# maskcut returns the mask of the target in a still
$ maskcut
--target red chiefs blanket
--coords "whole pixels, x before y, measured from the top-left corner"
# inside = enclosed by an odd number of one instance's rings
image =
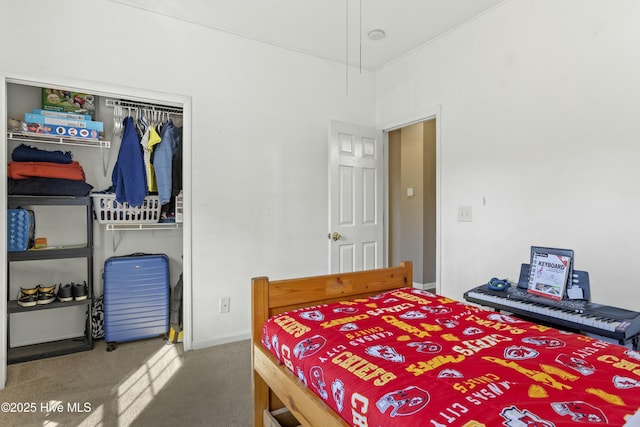
[[[278,315],[268,320],[263,327],[262,344],[352,426],[404,426],[419,427],[468,426],[549,427],[595,425],[622,426],[640,407],[640,353],[611,343],[530,323],[505,315],[468,305],[424,291],[407,288],[365,299],[306,308]]]

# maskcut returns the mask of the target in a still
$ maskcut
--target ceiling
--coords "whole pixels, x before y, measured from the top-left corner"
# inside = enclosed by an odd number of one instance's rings
[[[299,52],[342,63],[347,62],[353,66],[376,70],[485,12],[508,0],[180,0],[110,0],[120,3],[251,39]],[[385,30],[386,37],[378,41],[371,41],[366,35],[373,29]]]

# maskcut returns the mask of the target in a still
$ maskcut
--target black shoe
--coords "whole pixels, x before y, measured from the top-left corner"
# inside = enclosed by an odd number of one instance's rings
[[[23,295],[18,299],[17,303],[21,306],[24,307],[32,307],[36,305],[37,305],[37,295]]]
[[[38,287],[30,288],[24,288],[20,287],[20,292],[18,296],[17,304],[23,307],[32,307],[37,305]]]
[[[70,284],[66,284],[62,285],[61,283],[58,290],[57,297],[60,302],[66,302],[73,301],[74,299],[73,290],[73,286]]]
[[[55,289],[55,285],[50,286],[46,286],[38,285],[37,304],[42,305],[51,303],[55,301],[56,297]]]
[[[37,295],[39,286],[37,286],[33,288],[20,288],[20,296],[29,295]]]
[[[86,282],[82,284],[80,284],[76,283],[72,284],[73,288],[73,294],[76,301],[86,300],[88,296]]]

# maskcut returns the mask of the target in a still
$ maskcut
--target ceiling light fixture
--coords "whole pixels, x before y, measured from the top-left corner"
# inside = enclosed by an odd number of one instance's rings
[[[383,39],[387,36],[386,35],[385,31],[381,29],[374,29],[368,32],[368,38],[373,41],[378,41]]]

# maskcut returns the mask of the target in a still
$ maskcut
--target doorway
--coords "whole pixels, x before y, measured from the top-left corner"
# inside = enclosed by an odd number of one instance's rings
[[[437,206],[436,117],[388,131],[388,239],[389,265],[397,265],[404,260],[412,260],[414,267],[414,285],[435,291],[437,279]]]

